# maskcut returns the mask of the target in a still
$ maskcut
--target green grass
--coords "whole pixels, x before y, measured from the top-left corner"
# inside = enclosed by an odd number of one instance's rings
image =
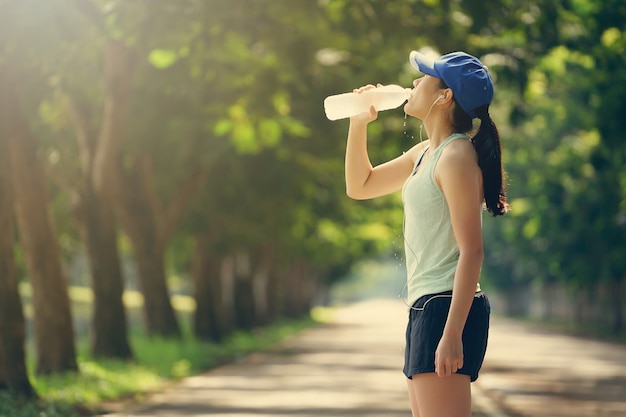
[[[316,320],[309,318],[285,321],[263,328],[257,328],[248,332],[236,332],[219,344],[200,341],[187,335],[182,340],[143,337],[141,330],[134,330],[131,335],[131,342],[136,361],[104,360],[90,358],[87,354],[87,343],[84,339],[79,340],[78,372],[65,373],[40,377],[31,374],[31,381],[42,400],[35,402],[26,402],[9,397],[5,393],[0,398],[0,417],[72,417],[88,414],[87,410],[100,408],[103,402],[120,399],[140,400],[145,394],[163,389],[172,382],[244,356],[252,352],[266,350],[281,340],[315,324]],[[28,366],[32,371],[34,363],[30,362]]]
[[[0,417],[78,417],[82,415],[71,405],[53,401],[48,401],[44,400],[38,401],[28,401],[10,396],[7,392],[0,392]]]

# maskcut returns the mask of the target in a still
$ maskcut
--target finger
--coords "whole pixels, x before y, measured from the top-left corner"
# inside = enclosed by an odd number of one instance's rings
[[[440,377],[444,376],[445,372],[445,368],[444,361],[440,359],[438,354],[436,352],[435,357],[435,373]]]
[[[376,88],[374,85],[370,84],[368,84],[368,85],[357,88],[352,91],[355,93],[361,93],[368,90]]]
[[[444,377],[448,375],[449,375],[449,370],[450,368],[444,363],[446,362],[442,362],[437,366],[436,367],[436,372],[439,377]]]

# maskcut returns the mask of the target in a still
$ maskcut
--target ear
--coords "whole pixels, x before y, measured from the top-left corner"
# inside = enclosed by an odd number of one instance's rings
[[[441,96],[443,97],[440,100],[440,102],[445,103],[451,102],[453,101],[453,97],[454,95],[452,89],[448,88],[447,88],[442,92]]]

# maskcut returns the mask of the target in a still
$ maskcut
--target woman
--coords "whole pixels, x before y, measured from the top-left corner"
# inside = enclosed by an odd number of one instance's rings
[[[350,118],[345,164],[347,194],[354,199],[369,199],[402,190],[405,213],[404,231],[408,297],[410,308],[407,330],[404,372],[407,378],[412,417],[471,417],[471,382],[476,380],[486,351],[490,306],[478,283],[483,257],[482,228],[482,211],[484,206],[494,216],[503,215],[508,209],[504,190],[500,138],[488,111],[493,97],[493,84],[487,69],[477,58],[462,52],[451,53],[433,60],[413,50],[409,56],[412,66],[426,75],[414,81],[410,97],[404,108],[407,114],[422,120],[429,140],[421,141],[397,158],[375,167],[371,165],[367,150],[367,125],[378,117],[376,108]],[[472,132],[474,118],[481,119],[477,132]],[[376,87],[370,85],[354,91],[359,93]]]

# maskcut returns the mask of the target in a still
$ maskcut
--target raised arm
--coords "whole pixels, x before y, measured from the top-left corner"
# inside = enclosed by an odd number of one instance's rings
[[[369,123],[377,118],[377,112],[372,105],[369,113],[364,113],[350,118],[345,160],[345,170],[346,192],[349,197],[356,199],[369,199],[392,193],[400,189],[412,171],[418,154],[427,145],[427,141],[420,143],[398,157],[383,164],[373,167],[370,161],[367,149],[367,127]]]

